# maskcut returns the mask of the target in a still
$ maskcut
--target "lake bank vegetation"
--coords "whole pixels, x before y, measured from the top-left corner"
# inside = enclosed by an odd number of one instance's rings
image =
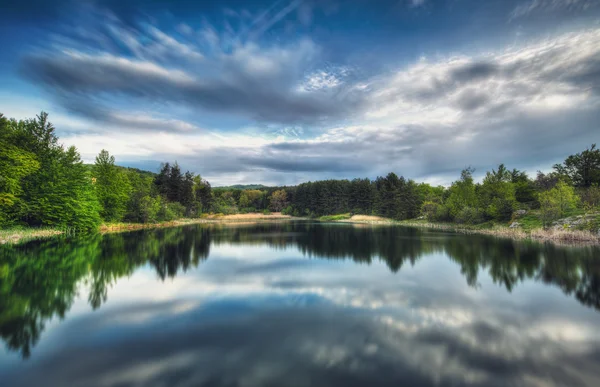
[[[139,225],[158,225],[228,219],[251,220],[260,217],[273,220],[272,213],[331,221],[377,222],[402,221],[407,225],[438,225],[482,232],[535,236],[541,239],[598,239],[600,224],[600,151],[593,145],[580,153],[569,156],[549,173],[538,172],[534,179],[522,171],[508,168],[503,164],[487,172],[481,182],[475,182],[472,167],[465,168],[458,179],[448,187],[419,183],[393,173],[375,179],[331,180],[309,182],[290,187],[238,186],[215,188],[199,175],[181,169],[177,162],[163,164],[157,173],[117,166],[115,158],[107,150],[101,150],[93,165],[84,165],[76,148],[61,145],[46,112],[33,119],[21,120],[8,119],[0,114],[0,229],[4,230],[0,240],[9,242],[18,239],[12,235],[46,236],[62,232],[82,232],[114,227],[125,229],[147,227]]]

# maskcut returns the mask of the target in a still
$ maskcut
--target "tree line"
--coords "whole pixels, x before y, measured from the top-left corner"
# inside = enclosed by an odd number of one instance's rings
[[[419,183],[393,173],[375,179],[331,180],[309,182],[290,187],[212,188],[209,182],[192,172],[182,171],[177,162],[163,164],[157,174],[118,166],[107,150],[101,150],[92,166],[84,165],[75,147],[66,148],[58,142],[54,126],[49,122],[47,113],[42,112],[34,119],[21,120],[9,119],[0,114],[0,228],[18,225],[64,227],[79,229],[93,229],[103,222],[152,222],[167,221],[183,217],[198,217],[205,213],[282,212],[289,215],[312,217],[344,213],[371,215],[400,220],[424,217],[430,220],[474,224],[490,221],[509,222],[518,210],[536,210],[545,225],[558,218],[580,211],[595,209],[600,205],[600,150],[594,145],[580,153],[568,157],[563,163],[554,165],[552,172],[545,174],[540,171],[534,179],[522,171],[508,168],[503,164],[488,172],[480,184],[474,181],[472,167],[465,168],[458,179],[448,187]]]

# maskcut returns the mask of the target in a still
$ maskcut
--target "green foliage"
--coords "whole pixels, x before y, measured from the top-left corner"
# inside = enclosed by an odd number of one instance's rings
[[[16,126],[14,121],[10,121],[0,114],[0,227],[10,225],[14,220],[15,214],[21,204],[20,197],[23,193],[22,186],[22,179],[38,170],[40,165],[34,154],[18,147],[15,144],[18,137]]]
[[[472,224],[470,225],[481,223],[483,222],[483,214],[476,208],[467,206],[462,208],[458,212],[454,217],[455,222],[461,224]]]
[[[125,172],[116,167],[114,156],[110,156],[109,152],[103,149],[96,158],[94,167],[92,169],[92,174],[98,200],[101,206],[100,215],[104,221],[112,222],[121,221],[126,213],[131,189],[131,184]]]
[[[476,189],[472,175],[475,169],[467,168],[461,172],[461,179],[453,183],[449,189],[449,195],[445,204],[448,209],[448,212],[451,218],[455,219],[466,208],[476,208],[478,203],[476,193]]]
[[[568,178],[568,179],[575,187],[590,187],[595,184],[600,184],[600,149],[596,149],[596,144],[592,144],[592,146],[580,153],[568,156],[562,164],[557,164],[552,167],[557,171],[557,173]]]
[[[448,208],[442,204],[438,202],[430,201],[425,201],[422,206],[421,212],[426,219],[431,221],[435,221],[442,222],[449,221],[451,220]]]
[[[164,203],[161,203],[157,216],[158,221],[172,221],[181,218],[185,215],[186,209],[183,205],[177,202],[168,202]]]
[[[600,151],[594,145],[582,152],[568,157],[563,164],[554,166],[555,172],[544,174],[539,172],[534,182],[524,172],[514,169],[510,171],[502,164],[495,170],[487,172],[481,184],[474,183],[472,168],[463,169],[460,179],[447,188],[415,182],[393,173],[375,179],[329,180],[303,183],[295,187],[238,186],[212,189],[209,182],[190,172],[182,172],[177,162],[163,164],[158,174],[116,166],[114,157],[103,149],[92,167],[84,166],[76,149],[61,146],[46,113],[42,112],[34,119],[21,121],[9,120],[0,114],[0,227],[22,225],[82,229],[94,229],[102,219],[107,221],[154,222],[171,220],[181,217],[195,217],[211,211],[226,214],[241,212],[279,211],[297,216],[320,217],[335,214],[358,214],[373,215],[400,220],[415,218],[421,214],[431,221],[454,221],[462,223],[503,222],[513,219],[514,210],[541,208],[539,212],[544,224],[575,211],[592,211],[600,205]],[[569,184],[577,185],[583,208],[577,209],[577,196]]]
[[[574,209],[578,203],[578,198],[575,193],[574,188],[563,181],[559,181],[554,188],[539,194],[540,208],[541,216],[544,226],[548,226],[550,222],[559,218],[567,215],[567,212]]]
[[[587,188],[583,188],[579,190],[579,196],[581,200],[583,206],[586,211],[591,211],[600,208],[600,187],[598,184],[594,184]]]
[[[333,221],[346,220],[351,218],[353,214],[347,213],[346,214],[342,214],[334,215],[323,216],[318,219],[321,221]]]
[[[295,215],[293,206],[289,205],[286,208],[282,209],[281,213],[284,215]]]
[[[101,222],[98,214],[99,206],[92,181],[75,148],[71,147],[65,150],[58,142],[53,126],[48,120],[48,115],[43,112],[33,120],[14,122],[16,135],[15,143],[24,151],[36,155],[40,168],[23,178],[21,184],[22,194],[20,198],[21,204],[17,216],[20,221],[28,225],[39,226],[68,227],[78,229],[94,229]]]
[[[503,164],[500,164],[497,170],[492,170],[491,172],[487,172],[482,184],[479,188],[478,195],[480,199],[480,205],[488,219],[492,219],[500,221],[506,221],[511,219],[513,211],[516,207],[517,203],[515,196],[515,187],[512,181],[512,174],[507,170]]]

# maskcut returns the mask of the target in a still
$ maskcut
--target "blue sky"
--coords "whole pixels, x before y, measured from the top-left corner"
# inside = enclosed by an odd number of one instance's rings
[[[419,180],[447,184],[468,164],[481,174],[501,162],[532,172],[546,168],[598,140],[600,131],[600,0],[361,0],[203,1],[27,0],[1,2],[0,25],[0,112],[15,118],[31,117],[43,109],[49,112],[63,143],[76,146],[88,162],[104,147],[115,155],[119,164],[155,170],[160,162],[177,160],[184,167],[202,175],[216,185],[239,183],[289,184],[327,178],[375,177],[391,171]]]

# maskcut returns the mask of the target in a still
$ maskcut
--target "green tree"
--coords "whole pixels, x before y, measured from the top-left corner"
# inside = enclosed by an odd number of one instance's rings
[[[589,187],[595,184],[600,184],[600,149],[596,149],[596,144],[592,144],[592,146],[580,153],[568,156],[566,160],[561,164],[556,164],[553,168],[560,174],[567,176],[576,187]]]
[[[201,178],[202,177],[198,175],[194,177],[194,189],[196,201],[199,205],[199,212],[208,212],[212,209],[213,200],[211,186],[209,182]]]
[[[458,218],[469,223],[476,222],[478,214],[477,209],[477,201],[476,188],[472,175],[474,171],[470,166],[462,171],[460,180],[454,182],[449,189],[449,195],[446,201],[449,215],[454,219]]]
[[[36,155],[40,168],[22,179],[22,199],[23,205],[19,210],[19,216],[22,221],[32,226],[39,226],[43,225],[75,228],[80,229],[93,229],[99,224],[100,218],[98,214],[99,207],[91,177],[82,162],[76,149],[72,146],[66,150],[59,144],[56,136],[54,126],[49,122],[47,113],[43,112],[33,120],[26,120],[18,124],[18,144],[26,151]]]
[[[485,212],[486,216],[492,219],[503,221],[509,220],[516,206],[515,188],[512,182],[512,174],[507,170],[503,164],[500,164],[497,169],[487,173],[479,190],[479,194],[481,207]]]
[[[34,154],[16,146],[17,140],[17,134],[14,127],[16,123],[8,120],[0,112],[0,226],[5,226],[14,220],[14,216],[21,204],[21,196],[23,192],[22,185],[22,179],[27,176],[38,170],[40,165]]]
[[[120,170],[115,164],[115,158],[109,154],[109,152],[103,149],[96,158],[92,172],[97,196],[101,207],[100,216],[106,221],[121,221],[126,213],[131,187],[129,180],[123,171]]]
[[[573,187],[562,181],[559,181],[554,188],[539,194],[540,208],[544,225],[544,226],[548,226],[550,222],[566,215],[568,212],[576,207],[578,203],[578,198]]]

